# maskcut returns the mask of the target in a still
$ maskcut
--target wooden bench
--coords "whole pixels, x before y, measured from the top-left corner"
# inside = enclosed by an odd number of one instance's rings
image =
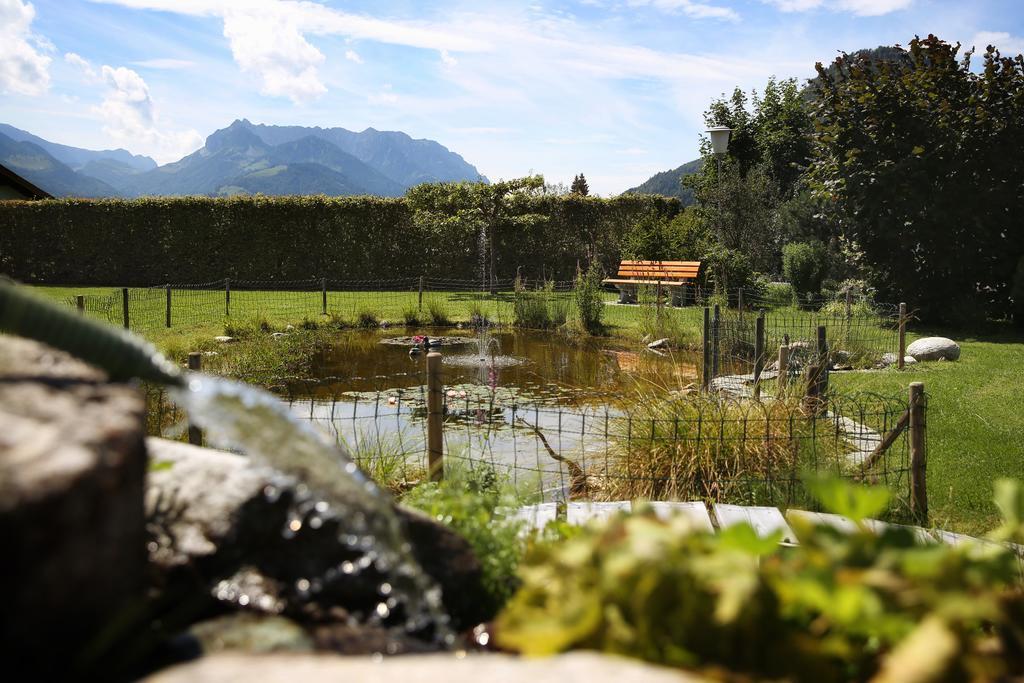
[[[622,260],[616,278],[603,279],[604,284],[615,285],[619,291],[619,303],[636,303],[638,287],[643,286],[660,287],[672,293],[672,301],[674,305],[682,305],[686,285],[697,277],[702,262],[674,261],[644,261]]]

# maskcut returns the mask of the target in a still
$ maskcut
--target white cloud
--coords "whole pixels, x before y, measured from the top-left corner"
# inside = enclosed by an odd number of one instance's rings
[[[65,61],[79,68],[86,82],[102,84],[103,98],[100,104],[91,108],[92,114],[101,120],[104,132],[116,141],[137,152],[151,155],[161,163],[178,159],[202,145],[202,138],[196,130],[167,129],[160,120],[148,86],[144,79],[132,69],[104,65],[98,69],[78,54],[69,52],[64,55]]]
[[[976,34],[968,44],[975,46],[977,54],[983,54],[989,45],[993,45],[1000,51],[1003,56],[1012,56],[1024,54],[1024,37],[1020,36],[1014,36],[1007,32],[1000,32],[984,31]]]
[[[849,13],[859,16],[879,16],[908,8],[915,0],[761,0],[775,6],[783,12],[801,12],[821,8]]]
[[[153,59],[143,60],[132,62],[133,65],[145,68],[167,70],[187,69],[196,66],[195,62],[188,60],[169,58],[155,58]]]
[[[645,6],[650,6],[666,12],[679,13],[698,19],[720,19],[732,21],[739,21],[740,15],[730,8],[718,6],[692,0],[628,0],[627,4],[632,7]]]
[[[448,50],[442,49],[440,52],[440,57],[443,64],[448,67],[452,67],[458,64],[458,60],[450,54]]]
[[[260,92],[267,95],[286,97],[299,104],[313,100],[328,92],[317,69],[325,60],[323,53],[307,40],[307,35],[318,36],[337,35],[434,50],[484,50],[487,46],[475,39],[451,30],[408,22],[389,21],[344,12],[310,1],[285,0],[93,0],[140,9],[159,10],[199,16],[215,16],[223,19],[224,35],[229,41],[233,56],[242,71],[255,75],[260,80]]]
[[[35,16],[34,6],[21,0],[0,0],[0,91],[32,96],[44,94],[49,88],[49,67],[52,58],[42,53],[53,49],[52,42],[31,32],[30,28]]]
[[[363,64],[364,62],[360,55],[352,49],[348,49],[345,53],[345,58],[357,64]]]
[[[64,60],[68,63],[79,68],[85,77],[90,81],[96,81],[99,77],[98,75],[89,62],[76,53],[69,52],[64,55]]]

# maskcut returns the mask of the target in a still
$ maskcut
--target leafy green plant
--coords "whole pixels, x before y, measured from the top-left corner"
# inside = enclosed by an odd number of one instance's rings
[[[596,262],[591,264],[586,271],[577,273],[574,289],[575,313],[576,321],[582,329],[591,334],[599,333],[603,330],[602,321],[604,307],[601,270]]]
[[[824,245],[819,242],[809,242],[807,243],[791,243],[784,246],[782,251],[783,273],[802,300],[807,294],[816,295],[820,293],[823,280],[827,272],[827,253]]]
[[[912,681],[1000,680],[1024,672],[1024,600],[1017,558],[1005,547],[923,545],[905,528],[889,526],[876,533],[863,520],[879,513],[888,503],[884,489],[859,489],[838,481],[808,482],[831,510],[854,519],[857,530],[849,535],[824,525],[793,524],[801,545],[791,548],[779,547],[780,534],[761,539],[749,525],[732,526],[715,535],[694,530],[682,516],[663,520],[648,512],[620,516],[559,543],[537,545],[520,568],[523,585],[497,620],[495,631],[499,645],[533,656],[575,649],[592,649],[680,667],[724,669],[753,677],[806,681]]]
[[[470,324],[475,327],[489,326],[490,322],[488,310],[480,300],[474,300],[469,303],[467,307],[469,314]]]
[[[491,598],[490,609],[496,612],[511,596],[519,585],[516,573],[525,542],[520,533],[522,523],[508,515],[521,503],[511,487],[490,467],[478,465],[472,469],[447,470],[444,482],[426,483],[416,487],[403,498],[403,503],[422,511],[441,522],[450,526],[470,543],[482,565],[484,586]]]

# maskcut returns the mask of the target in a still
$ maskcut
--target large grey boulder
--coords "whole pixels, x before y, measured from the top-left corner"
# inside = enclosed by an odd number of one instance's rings
[[[0,619],[0,640],[7,655],[6,670],[27,672],[36,680],[55,678],[70,671],[77,657],[113,619],[136,606],[146,583],[146,542],[143,499],[146,458],[144,439],[144,399],[134,387],[106,383],[104,375],[60,352],[27,340],[0,336],[0,543],[5,590]]]
[[[918,362],[927,361],[945,360],[956,361],[960,356],[960,346],[952,340],[944,337],[927,337],[916,340],[906,348],[907,355],[912,357]]]
[[[357,566],[364,553],[339,542],[347,521],[333,516],[304,484],[240,455],[150,437],[146,442],[153,461],[146,498],[154,537],[150,547],[150,559],[176,591],[191,581],[192,590],[212,590],[213,598],[240,610],[283,615],[305,622],[345,622],[349,614],[368,614],[381,602],[379,587],[385,579],[370,566],[356,572],[337,568]],[[449,529],[419,513],[396,506],[415,558],[442,589],[443,601],[457,628],[469,627],[493,616],[483,588],[481,565],[467,542]],[[338,636],[345,642],[355,642],[351,638]]]
[[[326,655],[267,655],[263,656],[217,655],[156,673],[145,680],[150,683],[247,683],[256,680],[266,683],[317,683],[331,681],[398,681],[404,683],[562,683],[573,680],[594,683],[694,683],[708,679],[682,671],[652,665],[640,661],[588,652],[576,652],[547,658],[523,659],[507,655],[489,654],[472,654],[458,658],[450,654],[419,655],[377,660],[367,657],[345,657]]]

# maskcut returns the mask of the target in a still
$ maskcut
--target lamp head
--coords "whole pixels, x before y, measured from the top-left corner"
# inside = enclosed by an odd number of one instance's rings
[[[732,129],[726,126],[720,125],[709,128],[706,132],[710,135],[712,146],[714,154],[719,155],[723,155],[727,152],[730,136]]]

